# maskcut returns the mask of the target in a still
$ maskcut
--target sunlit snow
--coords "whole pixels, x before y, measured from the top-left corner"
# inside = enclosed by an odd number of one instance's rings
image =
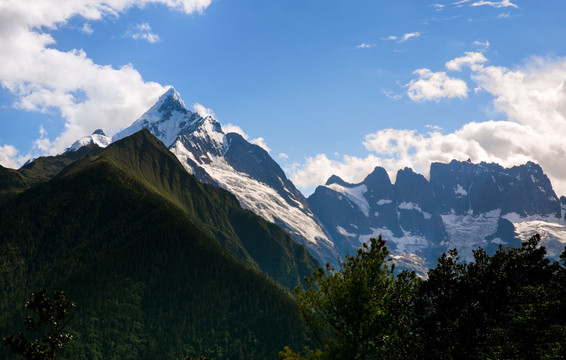
[[[425,212],[421,209],[419,205],[411,202],[403,202],[398,205],[399,210],[400,209],[405,210],[413,210],[417,211],[421,213],[425,219],[431,219],[432,215],[429,213]]]
[[[353,203],[363,212],[366,217],[369,217],[369,211],[370,207],[367,201],[364,196],[367,191],[366,185],[361,185],[351,188],[342,186],[338,184],[335,183],[325,186],[337,192],[342,194],[349,200]]]
[[[471,250],[487,246],[486,237],[495,233],[497,229],[499,218],[501,213],[501,209],[496,209],[489,212],[477,215],[466,215],[446,214],[441,216],[450,240],[446,245],[450,248],[457,248],[462,259],[469,261],[473,259]]]

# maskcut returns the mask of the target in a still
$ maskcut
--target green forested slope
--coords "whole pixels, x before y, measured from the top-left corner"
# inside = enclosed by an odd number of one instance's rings
[[[62,169],[88,154],[93,155],[103,150],[96,145],[89,145],[83,147],[76,151],[71,151],[55,156],[40,157],[26,164],[21,168],[17,170],[4,168],[0,166],[0,203],[4,200],[20,193],[33,186],[44,182],[56,176]]]
[[[79,303],[70,329],[76,336],[63,358],[100,359],[179,359],[182,355],[199,354],[228,359],[275,359],[277,350],[290,343],[300,348],[305,342],[304,330],[298,321],[293,302],[286,290],[258,270],[259,266],[277,277],[289,287],[314,266],[314,259],[278,228],[239,208],[235,198],[222,190],[196,182],[191,176],[178,170],[179,164],[145,131],[112,146],[95,156],[87,156],[66,169],[54,179],[26,191],[0,204],[0,335],[20,330],[25,299],[37,288],[64,289],[70,299]],[[223,247],[221,243],[240,250],[240,260],[231,255],[234,249]],[[1,348],[0,358],[6,358],[6,349]]]

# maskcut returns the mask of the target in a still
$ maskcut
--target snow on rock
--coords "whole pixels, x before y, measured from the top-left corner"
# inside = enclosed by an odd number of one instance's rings
[[[358,234],[350,233],[342,227],[338,225],[336,228],[337,232],[344,236],[349,237],[356,237],[357,235]]]
[[[116,134],[112,140],[116,141],[145,128],[165,144],[180,161],[188,172],[195,175],[202,181],[212,183],[229,191],[236,196],[241,205],[267,220],[281,226],[297,240],[309,243],[315,248],[333,249],[333,245],[328,236],[309,210],[293,198],[291,191],[282,184],[284,194],[279,194],[275,188],[256,179],[247,173],[238,171],[228,163],[225,154],[232,149],[220,124],[214,119],[212,114],[205,114],[188,110],[178,93],[171,87],[153,106],[129,127]],[[239,154],[245,157],[251,154]],[[286,196],[290,201],[286,200],[282,195]]]
[[[388,199],[382,199],[378,201],[377,200],[377,205],[380,206],[386,205],[387,204],[391,204],[392,202],[392,200]]]
[[[386,228],[370,228],[372,232],[370,234],[360,235],[359,238],[360,243],[369,243],[370,238],[377,238],[380,234],[388,243],[388,247],[400,253],[408,252],[413,253],[423,249],[429,246],[429,241],[423,236],[417,235],[413,235],[407,231],[403,231],[403,237],[395,237],[392,231]],[[393,248],[390,243],[396,244]]]
[[[313,243],[318,243],[320,240],[330,242],[323,230],[315,221],[312,217],[307,216],[300,208],[290,205],[279,193],[269,186],[252,178],[246,174],[235,170],[221,157],[212,157],[210,163],[200,163],[199,165],[223,188],[234,194],[238,199],[243,208],[248,209],[267,220],[282,226],[293,235],[298,235]],[[179,143],[171,151],[180,158],[188,157],[186,149],[183,151]],[[182,161],[183,165],[188,164]]]
[[[102,130],[98,129],[98,130],[94,131],[92,135],[84,137],[78,140],[69,147],[66,151],[76,151],[82,147],[88,145],[95,144],[103,148],[107,146],[112,143],[112,138],[108,137]]]
[[[167,92],[162,95],[154,106],[153,106],[130,126],[114,135],[112,140],[115,141],[131,135],[143,129],[147,129],[164,143],[166,147],[171,147],[176,140],[181,130],[191,124],[198,119],[203,119],[199,115],[188,110],[185,106],[177,91],[171,87]]]
[[[400,209],[405,210],[413,210],[417,211],[421,213],[426,220],[431,219],[432,215],[429,213],[425,212],[421,209],[419,205],[411,202],[403,202],[398,205],[399,210]]]
[[[459,183],[455,189],[454,188],[454,192],[458,197],[467,196],[468,194],[467,192]]]
[[[537,215],[522,217],[516,213],[509,213],[502,216],[504,218],[512,222],[519,237],[523,242],[535,234],[541,234],[541,245],[545,246],[548,255],[552,257],[557,257],[563,252],[566,245],[566,221],[562,218],[558,218],[554,216],[543,216]]]
[[[496,209],[482,214],[476,215],[469,214],[465,215],[457,215],[453,213],[441,215],[442,220],[444,224],[450,240],[448,244],[448,248],[457,248],[460,255],[463,260],[470,261],[473,259],[472,254],[472,250],[480,247],[485,247],[487,243],[486,237],[493,234],[497,231],[498,224],[501,213],[501,209]]]
[[[367,191],[367,185],[361,185],[354,187],[345,187],[338,184],[334,183],[325,186],[337,192],[342,194],[349,200],[357,206],[363,212],[366,217],[369,217],[369,213],[370,207],[367,201],[364,196]]]

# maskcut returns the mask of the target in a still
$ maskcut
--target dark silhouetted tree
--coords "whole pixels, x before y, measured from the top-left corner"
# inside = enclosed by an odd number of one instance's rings
[[[32,293],[31,299],[26,302],[25,307],[30,310],[33,314],[24,319],[27,335],[21,332],[16,336],[10,335],[4,338],[4,342],[8,345],[13,353],[20,355],[27,360],[56,360],[58,351],[67,343],[72,339],[72,335],[64,332],[65,327],[72,319],[71,310],[76,304],[67,300],[63,291],[55,291],[53,295],[53,300],[46,298],[46,289],[41,289],[36,292]]]
[[[384,240],[380,237],[370,240],[370,245],[364,244],[354,256],[346,256],[339,271],[335,271],[327,264],[326,271],[320,267],[311,278],[307,278],[308,288],[304,290],[298,286],[295,290],[296,300],[301,318],[322,348],[315,351],[307,351],[304,358],[288,348],[279,354],[284,359],[385,359],[404,358],[405,339],[409,336],[411,327],[410,306],[420,280],[414,272],[403,271],[396,276],[394,267]]]

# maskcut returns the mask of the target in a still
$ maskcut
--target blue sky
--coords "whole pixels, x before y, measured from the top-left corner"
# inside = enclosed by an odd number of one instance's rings
[[[426,175],[431,161],[466,160],[496,162],[509,167],[531,160],[540,163],[553,182],[558,194],[566,194],[566,141],[566,3],[562,0],[474,0],[452,1],[400,0],[308,1],[212,0],[0,0],[0,165],[17,167],[30,157],[61,152],[75,140],[99,128],[111,133],[130,124],[157,100],[168,86],[174,86],[187,104],[199,104],[210,109],[226,128],[244,132],[250,140],[268,148],[290,177],[307,194],[334,173],[351,182],[360,181],[377,165],[387,168],[393,181],[397,169],[409,166]]]

